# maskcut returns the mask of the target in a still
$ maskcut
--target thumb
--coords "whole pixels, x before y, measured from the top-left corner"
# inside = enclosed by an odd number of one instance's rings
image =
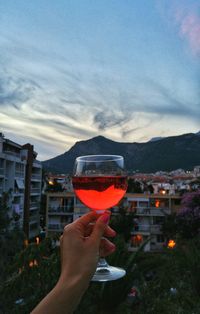
[[[95,242],[99,246],[101,239],[104,233],[106,227],[109,221],[110,215],[109,213],[105,213],[99,217],[96,222],[94,226],[94,227],[93,231],[91,235],[91,240]]]

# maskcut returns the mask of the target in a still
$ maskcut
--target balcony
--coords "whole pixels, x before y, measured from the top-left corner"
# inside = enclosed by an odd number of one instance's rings
[[[149,234],[151,230],[151,226],[149,225],[138,224],[138,225],[133,227],[131,234],[136,234],[140,232],[143,233],[147,233]]]
[[[39,188],[31,188],[31,194],[40,194],[41,193],[41,189]]]
[[[30,210],[34,210],[39,209],[39,202],[31,202],[30,205]]]
[[[151,225],[150,228],[151,233],[154,234],[160,234],[161,232],[162,225],[154,224],[156,225]]]
[[[151,246],[151,251],[155,252],[159,252],[163,250],[164,244],[165,243],[151,243],[150,248]]]
[[[23,195],[24,194],[24,190],[22,189],[15,188],[13,191],[13,194],[18,195]]]
[[[39,223],[39,219],[40,219],[37,211],[36,214],[30,216],[29,218],[29,222],[32,223]]]
[[[49,223],[48,226],[48,230],[51,231],[55,231],[62,232],[64,228],[67,224],[71,222],[70,220],[70,222],[62,223]]]
[[[16,212],[17,213],[23,212],[23,205],[18,203],[13,203],[12,206],[12,210]]]
[[[60,215],[64,214],[67,215],[72,214],[74,211],[74,207],[69,205],[70,206],[63,206],[53,207],[49,207],[48,212],[50,214],[56,215],[54,214]]]
[[[4,154],[14,156],[18,158],[22,158],[21,157],[20,153],[15,152],[10,150],[4,150],[3,152]]]
[[[33,167],[40,168],[42,168],[42,163],[40,161],[36,160],[34,160],[33,163]]]
[[[4,176],[5,174],[4,168],[0,168],[0,176]]]
[[[136,210],[132,212],[135,212],[136,215],[141,216],[163,216],[167,215],[171,213],[171,210],[168,208],[162,208],[150,207],[146,207],[142,208],[138,207],[134,209]]]
[[[31,178],[34,179],[41,180],[41,174],[39,173],[32,173]]]
[[[15,177],[25,178],[24,177],[24,171],[20,171],[16,170],[15,173]]]

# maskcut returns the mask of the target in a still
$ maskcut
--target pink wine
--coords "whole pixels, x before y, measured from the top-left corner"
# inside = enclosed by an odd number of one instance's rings
[[[82,176],[78,177],[74,176],[72,179],[74,190],[76,195],[84,205],[94,210],[100,211],[108,209],[118,204],[118,203],[122,198],[126,192],[127,186],[127,176]]]

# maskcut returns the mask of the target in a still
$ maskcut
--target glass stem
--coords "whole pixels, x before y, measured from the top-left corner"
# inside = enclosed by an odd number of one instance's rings
[[[106,258],[100,257],[98,262],[97,267],[102,267],[100,268],[108,267],[108,264],[105,259]]]

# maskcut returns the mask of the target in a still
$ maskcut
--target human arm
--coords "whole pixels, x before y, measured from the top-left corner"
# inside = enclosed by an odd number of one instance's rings
[[[111,253],[115,250],[115,246],[107,239],[102,239],[103,235],[110,237],[115,236],[115,231],[110,228],[107,224],[109,219],[110,214],[107,212],[99,217],[94,212],[90,212],[65,227],[63,235],[61,238],[61,274],[57,284],[53,289],[39,304],[32,312],[31,314],[71,314],[77,306],[81,298],[88,287],[96,268],[100,253],[105,256]]]

